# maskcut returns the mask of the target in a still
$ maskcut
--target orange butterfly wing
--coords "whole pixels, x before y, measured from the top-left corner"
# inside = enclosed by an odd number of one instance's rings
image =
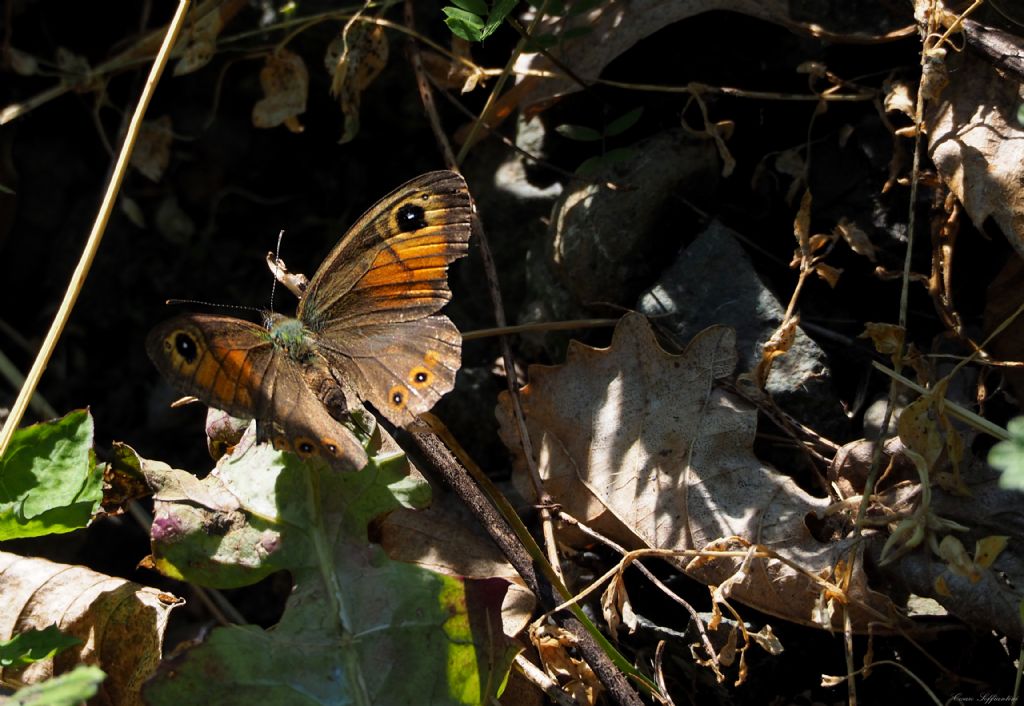
[[[468,252],[472,207],[468,189],[462,176],[448,170],[420,175],[382,199],[355,223],[311,280],[298,307],[297,317],[314,335],[319,349],[339,376],[352,378],[340,381],[355,388],[356,394],[376,407],[395,424],[405,425],[451,389],[460,364],[461,335],[448,318],[434,314],[452,298],[447,281],[447,265]]]
[[[323,454],[341,467],[354,469],[362,467],[367,461],[364,449],[346,428],[333,418],[306,383],[301,365],[289,357],[286,351],[275,345],[268,330],[250,322],[230,317],[199,315],[182,315],[159,324],[147,337],[147,350],[156,367],[183,394],[193,395],[207,404],[236,416],[257,419],[260,439],[273,439],[278,446],[286,446],[302,455]]]

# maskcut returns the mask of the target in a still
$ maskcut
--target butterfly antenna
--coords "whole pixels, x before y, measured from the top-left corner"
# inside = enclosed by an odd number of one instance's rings
[[[194,305],[223,309],[228,309],[238,311],[253,311],[263,314],[262,310],[255,307],[239,305],[214,303],[200,300],[178,299],[169,299],[165,301],[165,305],[179,305],[183,304]]]
[[[274,261],[278,268],[280,267],[280,256],[279,256],[284,233],[284,229],[280,229],[274,255]],[[272,313],[274,310],[274,300],[276,291],[277,277],[276,275],[273,279],[270,300],[270,305],[269,309]]]

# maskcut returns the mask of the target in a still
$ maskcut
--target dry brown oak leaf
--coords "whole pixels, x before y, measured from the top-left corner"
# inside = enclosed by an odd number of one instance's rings
[[[758,544],[795,563],[803,572],[776,559],[755,558],[746,577],[731,587],[731,597],[767,613],[802,624],[842,628],[842,610],[831,610],[846,601],[856,630],[866,630],[868,622],[885,623],[895,611],[888,598],[869,589],[857,543],[845,537],[819,542],[808,529],[807,519],[822,516],[830,500],[809,495],[791,479],[755,457],[752,450],[756,427],[756,410],[745,401],[715,385],[715,380],[731,375],[737,362],[733,329],[714,326],[697,335],[681,355],[668,354],[659,345],[645,317],[631,313],[618,322],[610,348],[596,349],[572,342],[564,366],[530,366],[530,384],[521,391],[523,410],[541,476],[553,500],[578,519],[596,524],[624,544],[666,549],[741,549]],[[736,573],[742,558],[680,557],[675,563],[690,576],[710,586],[719,586]],[[515,451],[520,446],[506,395],[497,408],[504,443]],[[832,591],[812,577],[820,577],[843,587],[843,592]]]

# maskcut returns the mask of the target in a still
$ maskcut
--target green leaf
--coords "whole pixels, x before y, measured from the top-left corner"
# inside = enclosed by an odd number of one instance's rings
[[[42,630],[32,629],[21,633],[6,641],[0,641],[0,667],[20,666],[50,658],[67,648],[83,643],[80,639],[62,634],[55,624]]]
[[[605,137],[613,137],[621,134],[637,123],[643,112],[643,107],[641,106],[626,113],[608,124],[604,131]]]
[[[602,139],[602,134],[598,131],[592,128],[586,126],[566,124],[555,126],[555,131],[564,137],[571,140],[587,142],[594,141],[598,141]]]
[[[469,13],[480,16],[486,15],[489,11],[487,3],[483,0],[452,0],[454,5]]]
[[[997,443],[991,449],[988,456],[988,464],[1002,471],[1000,479],[1000,486],[1005,488],[1024,489],[1024,417],[1016,417],[1008,423],[1007,428],[1011,439]]]
[[[478,704],[490,702],[504,681],[514,651],[494,634],[493,625],[500,625],[500,595],[471,601],[467,582],[389,559],[382,549],[368,540],[367,525],[375,518],[400,507],[424,507],[431,500],[429,487],[400,452],[382,452],[369,438],[361,439],[371,460],[362,471],[340,473],[316,458],[308,462],[254,442],[252,428],[237,446],[246,452],[226,456],[204,480],[147,460],[142,465],[154,494],[153,555],[157,567],[166,573],[209,586],[238,586],[253,582],[273,571],[288,570],[295,585],[280,623],[270,632],[248,625],[213,630],[208,640],[156,675],[144,692],[150,706],[192,703],[287,705],[342,703]]]
[[[576,170],[576,174],[580,176],[593,176],[609,169],[616,164],[626,161],[636,155],[636,150],[632,148],[615,148],[617,149],[608,150],[605,154],[587,159]]]
[[[75,706],[88,700],[96,694],[99,686],[106,678],[106,675],[99,667],[80,665],[68,673],[54,677],[44,682],[25,687],[17,691],[8,701],[4,699],[3,703],[15,706]]]
[[[624,162],[637,156],[637,150],[631,147],[609,149],[602,157],[605,167],[610,167]]]
[[[484,24],[482,17],[458,8],[449,6],[441,9],[446,16],[445,23],[455,35],[469,42],[476,42],[480,41]]]
[[[579,165],[575,171],[575,174],[579,176],[591,176],[599,172],[603,167],[603,160],[601,156],[595,156],[587,159]]]
[[[93,450],[93,421],[87,410],[77,410],[58,420],[33,425],[16,431],[5,454],[0,460],[0,541],[16,538],[32,537],[72,531],[86,526],[98,508],[102,495],[102,469],[97,467]]]
[[[481,33],[481,39],[485,39],[496,31],[502,24],[518,3],[518,0],[497,0],[487,17],[486,23]]]

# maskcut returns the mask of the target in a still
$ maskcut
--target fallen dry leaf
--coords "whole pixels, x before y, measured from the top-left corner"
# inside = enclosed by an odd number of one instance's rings
[[[387,64],[389,47],[383,25],[347,24],[342,32],[328,47],[325,58],[325,65],[332,78],[331,95],[338,98],[344,117],[344,128],[339,142],[343,144],[350,141],[357,135],[359,128],[359,111],[362,93],[375,79]]]
[[[1019,186],[1024,180],[1024,129],[1015,118],[1020,101],[1017,81],[1009,80],[986,60],[969,51],[948,57],[948,62],[957,68],[949,72],[949,83],[926,112],[928,131],[928,149],[940,177],[961,202],[973,222],[981,227],[988,218],[993,219],[1019,254],[1024,255],[1024,193]]]
[[[809,495],[789,478],[756,458],[752,451],[757,413],[749,404],[715,386],[714,381],[731,374],[736,363],[733,331],[715,326],[697,335],[681,356],[662,351],[644,316],[629,314],[618,323],[610,347],[602,350],[571,343],[564,366],[530,366],[530,383],[520,394],[541,477],[554,500],[589,521],[604,508],[627,530],[649,546],[662,549],[734,548],[748,543],[767,547],[807,571],[807,575],[776,559],[755,559],[748,577],[731,588],[731,597],[768,613],[813,626],[815,606],[824,589],[808,575],[832,578],[838,567],[853,564],[852,578],[844,581],[854,628],[867,630],[867,622],[888,614],[890,600],[868,589],[859,555],[846,540],[821,541],[811,534],[807,521],[822,516],[830,500]],[[734,575],[741,557],[681,558],[678,563],[690,576],[710,585],[720,585]],[[503,437],[512,449],[516,448],[507,396],[498,407]],[[841,626],[842,611],[836,611],[834,627]],[[628,543],[620,530],[614,537]]]
[[[33,628],[41,629],[55,622],[63,633],[82,639],[82,644],[59,653],[56,657],[18,668],[0,668],[0,682],[10,686],[38,683],[81,664],[96,665],[108,673],[96,696],[90,703],[117,706],[142,705],[140,689],[160,663],[162,641],[170,611],[179,602],[171,595],[119,578],[100,574],[81,566],[72,566],[0,552],[0,595],[4,596],[0,610],[0,640],[8,640],[14,635]]]

